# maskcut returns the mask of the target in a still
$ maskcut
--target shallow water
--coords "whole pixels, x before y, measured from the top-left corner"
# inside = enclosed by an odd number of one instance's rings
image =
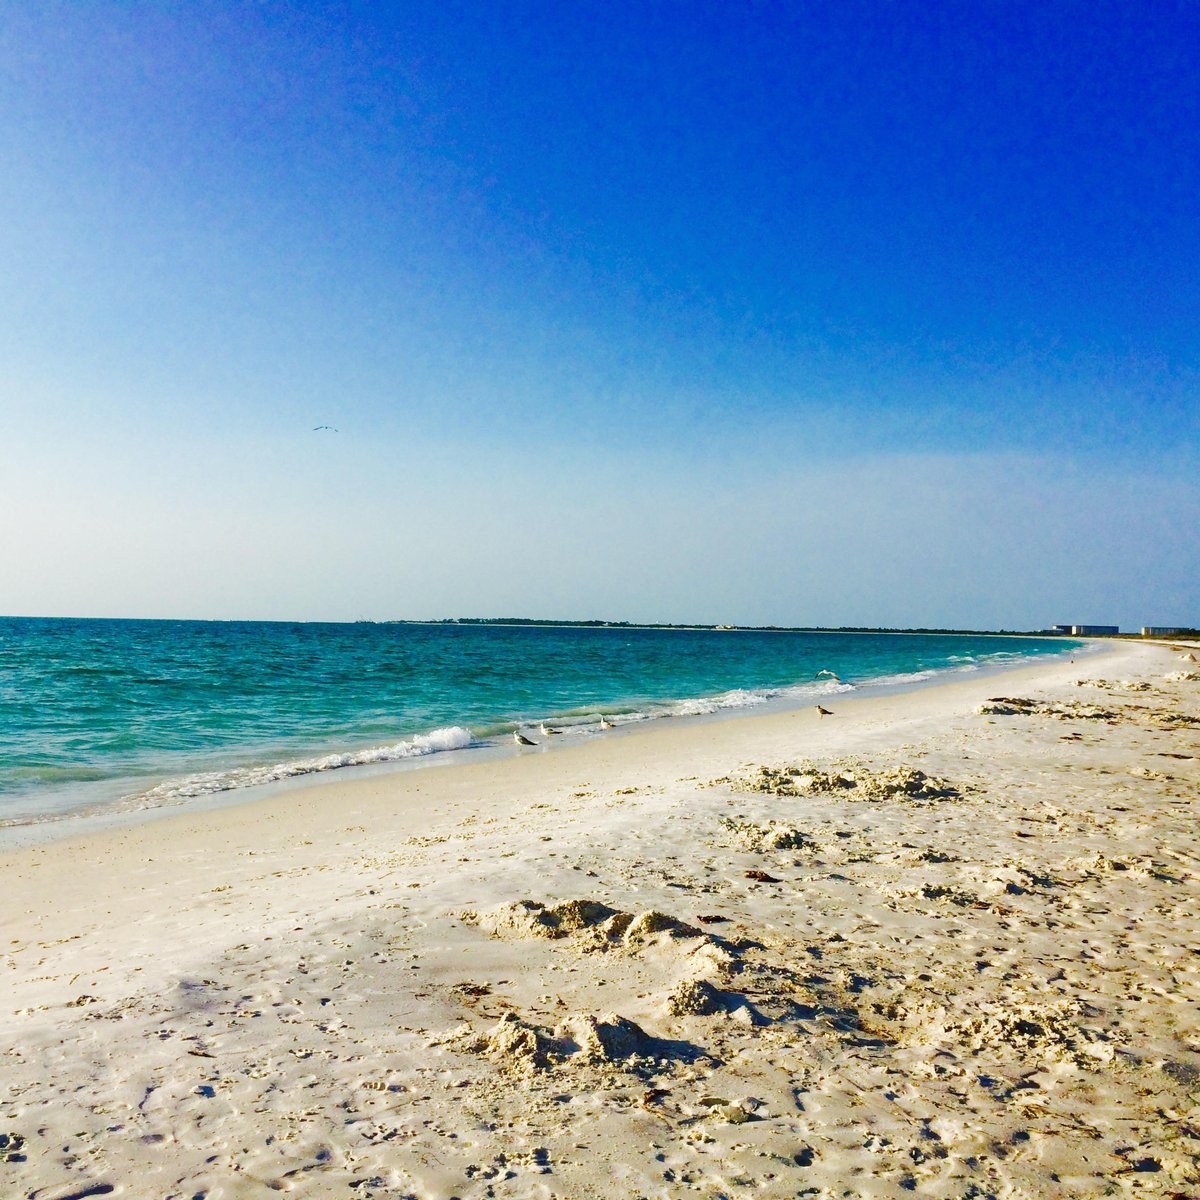
[[[1063,640],[956,635],[905,635],[446,625],[148,621],[6,618],[0,620],[0,824],[36,822],[99,806],[151,808],[209,794],[347,766],[412,759],[489,742],[521,724],[537,740],[542,719],[576,737],[598,735],[600,713],[619,723],[813,700],[839,691],[917,681],[1072,651],[1080,644]]]

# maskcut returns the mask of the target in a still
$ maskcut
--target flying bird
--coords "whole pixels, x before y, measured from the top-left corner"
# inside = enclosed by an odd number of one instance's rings
[[[313,432],[325,430],[333,432],[340,432],[337,428],[330,425],[321,425],[313,428]]]
[[[536,746],[537,743],[527,738],[518,730],[514,730],[513,736],[515,743],[519,746]]]
[[[822,717],[831,715],[835,715],[829,710],[818,704],[816,707],[818,714]]]
[[[840,682],[840,676],[835,672],[829,669],[821,669],[816,674],[814,678],[827,677],[835,681]]]

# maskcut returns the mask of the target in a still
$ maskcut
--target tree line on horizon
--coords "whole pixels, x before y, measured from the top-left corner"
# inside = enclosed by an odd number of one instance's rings
[[[581,620],[519,617],[457,617],[422,620],[398,618],[385,622],[397,624],[560,627],[633,629],[638,628],[743,632],[812,632],[956,634],[1054,637],[1067,636],[1048,630],[969,629],[936,627],[792,626],[769,625],[757,626],[744,625],[619,621],[596,619]]]

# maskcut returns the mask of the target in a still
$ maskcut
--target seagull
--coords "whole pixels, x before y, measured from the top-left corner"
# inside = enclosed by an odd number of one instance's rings
[[[819,704],[815,706],[817,711],[821,717],[833,715],[832,711],[825,708]]]
[[[602,714],[599,721],[600,728],[604,730],[612,729],[615,727],[614,723]]]
[[[819,678],[823,676],[828,677],[835,681],[840,682],[840,676],[835,672],[829,669],[821,669],[816,674],[814,678]]]
[[[330,425],[321,425],[313,428],[313,432],[325,430],[335,432],[339,432],[338,429]]]
[[[549,736],[561,734],[563,731],[559,729],[548,728],[543,721],[540,726],[540,730],[543,736],[549,737]]]
[[[537,743],[527,738],[518,730],[514,730],[513,735],[515,743],[519,746],[535,746]]]

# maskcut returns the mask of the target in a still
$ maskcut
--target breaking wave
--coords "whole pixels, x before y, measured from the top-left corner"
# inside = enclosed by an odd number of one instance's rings
[[[351,767],[403,761],[443,752],[468,748],[475,743],[471,730],[462,726],[452,726],[390,745],[291,761],[269,766],[252,766],[198,773],[166,782],[126,798],[123,807],[150,808],[169,803],[206,796],[221,792],[263,785],[301,776]]]

